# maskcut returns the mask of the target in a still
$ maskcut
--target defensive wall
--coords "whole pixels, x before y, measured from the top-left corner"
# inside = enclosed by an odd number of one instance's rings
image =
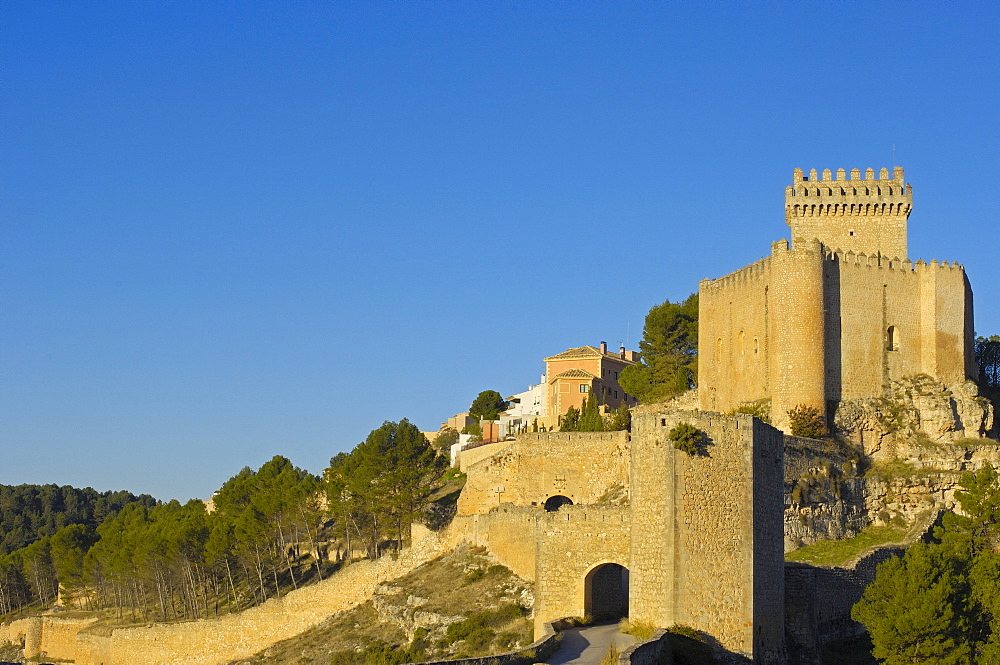
[[[630,617],[662,627],[682,623],[713,636],[723,648],[762,663],[783,662],[783,495],[782,436],[779,431],[750,416],[725,417],[717,413],[660,410],[641,406],[633,413],[632,514]],[[680,423],[690,423],[706,435],[703,453],[691,455],[677,449],[669,439],[669,432]]]
[[[757,663],[783,663],[783,606],[784,601],[782,433],[751,416],[671,410],[653,406],[633,409],[633,433],[535,433],[471,466],[452,531],[455,537],[486,546],[500,561],[536,583],[535,628],[564,616],[622,614],[663,627],[683,622],[712,636],[724,650],[754,658]],[[669,439],[669,431],[682,422],[694,425],[704,436],[702,450],[695,455],[679,451]],[[624,489],[628,501],[608,502],[609,489]],[[573,504],[551,504],[552,497],[571,499]],[[497,488],[502,486],[503,502],[498,504]],[[525,574],[533,559],[534,574]]]
[[[627,432],[554,432],[550,433],[527,433],[516,436],[516,440],[493,455],[467,467],[468,479],[458,502],[458,515],[482,514],[506,501],[519,506],[543,505],[547,499],[556,495],[568,497],[573,503],[597,503],[606,492],[615,488],[627,493],[629,437]]]
[[[972,292],[962,264],[908,260],[906,250],[906,220],[913,202],[910,185],[904,185],[901,167],[890,178],[885,168],[877,179],[870,168],[863,180],[856,168],[848,181],[842,168],[833,181],[828,170],[818,182],[815,171],[806,179],[797,168],[786,194],[786,217],[794,238],[773,243],[771,255],[719,279],[701,281],[699,288],[699,400],[701,409],[729,412],[745,403],[770,398],[772,420],[778,428],[789,431],[787,411],[801,403],[823,411],[841,401],[881,396],[890,381],[925,373],[951,386],[974,377]]]
[[[522,579],[533,582],[536,578],[536,537],[537,523],[542,511],[536,507],[516,506],[510,503],[504,503],[491,509],[486,514],[457,515],[449,528],[449,534],[454,543],[465,541],[478,546],[486,547],[494,556]]]
[[[362,561],[354,563],[323,581],[297,590],[248,610],[216,619],[113,629],[109,635],[89,630],[92,620],[73,620],[52,616],[24,619],[0,625],[0,640],[25,644],[25,657],[32,658],[44,653],[49,660],[72,661],[79,665],[212,665],[250,656],[281,640],[290,638],[318,624],[337,612],[351,608],[371,598],[374,588],[383,582],[397,578],[446,551],[451,545],[446,536],[437,535],[415,525],[413,546],[403,550],[398,559],[384,557],[375,561]]]
[[[574,506],[562,506],[558,511],[541,514],[538,523],[535,607],[536,636],[541,625],[558,617],[591,615],[597,619],[606,616],[621,616],[628,613],[629,593],[630,541],[631,514],[629,508],[616,506]]]

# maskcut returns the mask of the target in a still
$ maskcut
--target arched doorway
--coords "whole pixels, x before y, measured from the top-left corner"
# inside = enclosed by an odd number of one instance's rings
[[[544,506],[545,510],[549,512],[557,511],[562,505],[572,505],[573,503],[570,498],[562,495],[555,495],[550,497],[545,501]]]
[[[608,563],[597,566],[588,573],[585,579],[585,612],[596,620],[616,619],[628,616],[629,576],[629,570],[620,564]]]

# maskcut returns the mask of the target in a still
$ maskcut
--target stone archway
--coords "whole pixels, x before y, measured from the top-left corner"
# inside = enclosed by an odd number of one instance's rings
[[[557,511],[562,505],[572,505],[573,502],[570,498],[563,495],[553,495],[546,500],[544,504],[545,511],[552,512]]]
[[[595,620],[603,620],[616,619],[628,616],[629,602],[629,570],[623,566],[615,563],[605,563],[595,567],[585,576],[585,612]]]

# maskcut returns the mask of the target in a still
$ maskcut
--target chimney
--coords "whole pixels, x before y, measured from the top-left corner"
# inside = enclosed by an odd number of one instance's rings
[[[626,350],[624,345],[620,347],[619,355],[622,360],[626,359]]]
[[[607,345],[606,341],[601,341],[600,344],[600,350],[602,354],[602,355],[607,354]]]

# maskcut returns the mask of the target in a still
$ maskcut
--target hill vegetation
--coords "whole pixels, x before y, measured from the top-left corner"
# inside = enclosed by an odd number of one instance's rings
[[[446,505],[428,512],[433,492],[444,483],[442,475],[446,463],[414,425],[406,421],[384,423],[351,452],[335,456],[321,478],[296,467],[279,455],[257,469],[243,468],[216,492],[209,506],[199,500],[158,504],[153,500],[106,499],[89,511],[75,510],[90,519],[53,528],[60,521],[53,511],[24,502],[26,515],[42,514],[37,539],[0,557],[0,616],[45,609],[61,598],[63,604],[98,612],[114,623],[190,620],[243,610],[324,576],[353,557],[359,548],[372,559],[382,555],[387,546],[399,549],[408,539],[411,520],[429,515],[428,522],[440,527],[450,514]],[[455,490],[439,497],[441,503],[454,502]],[[58,505],[54,498],[43,505]]]
[[[137,502],[150,508],[158,503],[152,496],[145,494],[137,496],[127,491],[114,491],[98,492],[91,488],[78,489],[70,486],[21,484],[16,486],[0,485],[0,555],[5,555],[31,544],[44,537],[53,535],[60,529],[69,525],[81,525],[94,529],[107,518],[113,516],[126,505]]]
[[[532,628],[528,613],[533,601],[531,586],[485,554],[481,548],[461,547],[421,566],[402,578],[379,586],[371,600],[351,610],[332,617],[320,625],[296,637],[279,643],[248,659],[236,661],[230,665],[286,664],[307,665],[396,665],[403,663],[494,654],[532,644]]]
[[[915,544],[900,558],[891,559],[879,567],[876,577],[852,612],[852,616],[867,627],[873,644],[873,655],[888,665],[919,662],[934,665],[969,665],[1000,662],[1000,588],[996,585],[1000,572],[1000,478],[993,467],[987,465],[975,473],[966,473],[960,482],[964,490],[955,492],[964,515],[946,512],[932,542]]]

